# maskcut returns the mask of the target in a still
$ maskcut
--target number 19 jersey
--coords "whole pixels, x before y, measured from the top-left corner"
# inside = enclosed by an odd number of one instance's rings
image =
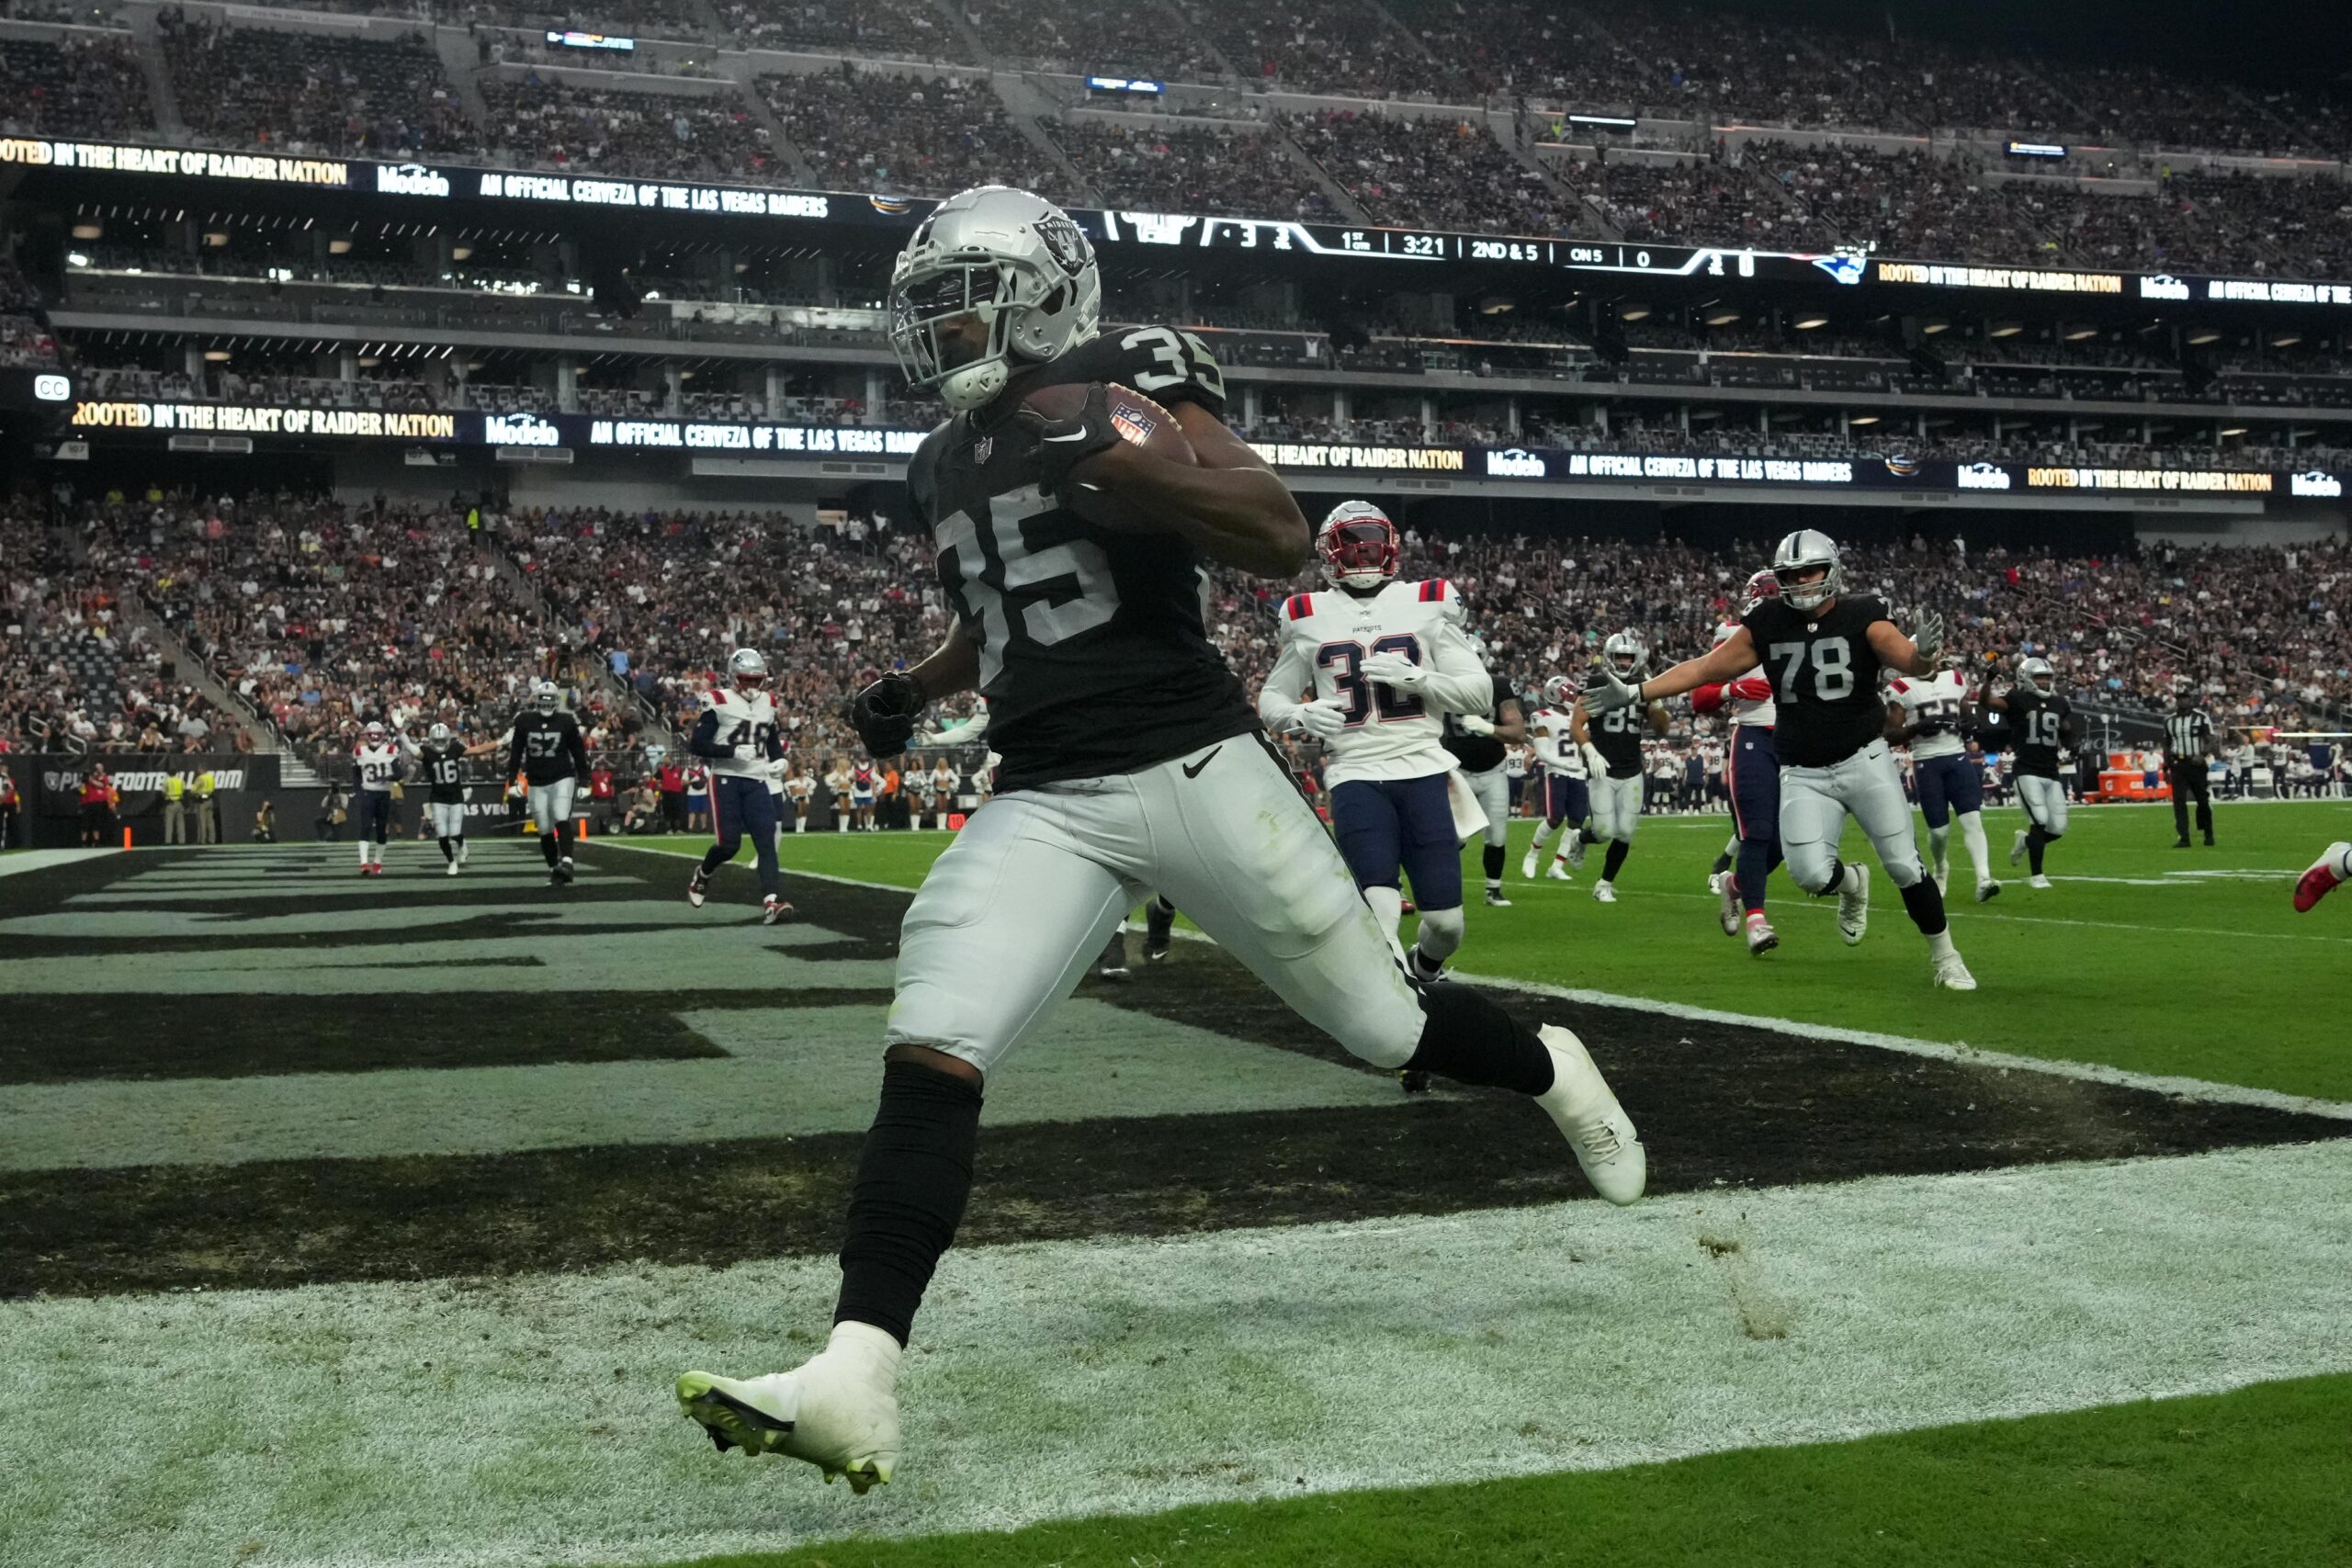
[[[999,793],[1062,780],[1132,773],[1256,728],[1256,714],[1204,628],[1207,575],[1190,544],[1167,533],[1104,530],[1041,493],[1034,427],[1017,416],[1022,399],[1046,387],[1102,381],[1128,386],[1171,408],[1188,401],[1221,417],[1226,401],[1222,373],[1197,337],[1159,326],[1099,335],[1050,363],[1016,373],[1003,394],[986,409],[955,416],[927,437],[909,465],[910,503],[936,545],[938,577],[948,604],[977,645],[991,746],[1003,759],[996,779]]]
[[[1767,599],[1741,620],[1750,634],[1778,703],[1774,750],[1782,765],[1804,767],[1827,767],[1862,750],[1884,734],[1885,701],[1880,694],[1882,665],[1867,636],[1873,623],[1893,619],[1883,601],[1868,595],[1842,595],[1825,610],[1801,612],[1781,600]]]

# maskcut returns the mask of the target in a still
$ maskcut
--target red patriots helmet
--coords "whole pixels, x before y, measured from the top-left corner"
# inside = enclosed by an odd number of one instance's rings
[[[1326,517],[1317,534],[1317,547],[1330,581],[1340,585],[1359,588],[1374,587],[1395,579],[1398,569],[1399,552],[1397,530],[1384,512],[1368,502],[1351,501],[1335,507]]]
[[[1777,577],[1770,568],[1757,571],[1748,579],[1741,592],[1739,614],[1743,618],[1753,612],[1764,600],[1777,600],[1780,596],[1780,584]]]

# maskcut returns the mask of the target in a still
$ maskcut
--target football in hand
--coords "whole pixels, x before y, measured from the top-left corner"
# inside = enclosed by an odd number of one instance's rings
[[[1105,387],[1111,419],[1118,434],[1126,441],[1168,460],[1190,466],[1197,465],[1197,455],[1171,412],[1155,400],[1128,388],[1112,382]],[[1023,406],[1046,420],[1058,423],[1077,418],[1084,405],[1089,389],[1084,383],[1047,387],[1023,398]]]

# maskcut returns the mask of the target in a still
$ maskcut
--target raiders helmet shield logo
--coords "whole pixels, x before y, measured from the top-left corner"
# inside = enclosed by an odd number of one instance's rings
[[[1035,231],[1048,253],[1069,276],[1077,276],[1091,259],[1091,244],[1082,230],[1066,216],[1057,214],[1038,220],[1034,225]]]

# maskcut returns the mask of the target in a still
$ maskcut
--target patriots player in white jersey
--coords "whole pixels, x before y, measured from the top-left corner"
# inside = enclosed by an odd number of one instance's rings
[[[792,911],[782,898],[777,857],[777,795],[768,788],[772,767],[784,757],[774,702],[766,688],[770,674],[763,655],[749,648],[734,650],[729,660],[729,684],[707,694],[687,749],[707,764],[714,842],[690,877],[687,902],[699,908],[706,900],[710,874],[735,857],[747,835],[753,845],[763,898],[763,923],[772,924]]]
[[[1407,963],[1417,979],[1434,979],[1464,937],[1461,822],[1485,818],[1444,740],[1445,714],[1488,715],[1493,704],[1493,680],[1466,641],[1461,596],[1447,581],[1398,581],[1398,534],[1389,517],[1368,502],[1351,501],[1332,509],[1317,533],[1317,547],[1334,591],[1295,594],[1282,607],[1278,660],[1256,700],[1260,716],[1272,729],[1314,736],[1324,743],[1332,825],[1350,870],[1392,941],[1402,916],[1400,873],[1411,882],[1420,929]]]
[[[1547,703],[1528,718],[1528,731],[1537,761],[1538,820],[1534,837],[1522,862],[1522,877],[1534,881],[1545,848],[1555,832],[1562,836],[1546,874],[1553,880],[1571,881],[1570,867],[1581,869],[1585,859],[1583,832],[1590,815],[1588,771],[1582,750],[1573,741],[1571,707]]]
[[[1969,758],[1962,729],[1974,695],[1965,672],[1946,667],[1925,678],[1896,676],[1889,683],[1888,739],[1908,746],[1914,763],[1917,797],[1928,829],[1931,873],[1940,891],[1948,889],[1950,836],[1956,818],[1975,871],[1975,901],[1986,902],[2002,890],[1993,874],[1988,843],[1982,821],[1983,776],[1981,764]]]
[[[390,836],[392,801],[390,792],[406,769],[403,744],[389,734],[383,723],[371,721],[365,727],[360,742],[354,748],[355,786],[353,796],[356,818],[360,874],[380,876],[383,848]]]
[[[1778,946],[1778,936],[1764,912],[1769,874],[1783,863],[1779,836],[1780,770],[1773,737],[1777,711],[1770,683],[1759,665],[1734,680],[1700,685],[1691,692],[1693,711],[1702,714],[1721,712],[1729,722],[1725,750],[1725,785],[1735,818],[1735,835],[1709,884],[1721,901],[1721,929],[1731,937],[1745,931],[1749,953],[1758,957]],[[1765,600],[1778,597],[1778,581],[1768,570],[1753,574],[1743,592],[1737,614],[1745,617]],[[1739,629],[1738,621],[1718,626],[1711,647],[1719,648]]]
[[[1312,534],[1281,478],[1226,425],[1223,374],[1200,339],[1160,325],[1100,332],[1101,279],[1090,240],[1069,216],[1034,194],[989,185],[943,201],[914,230],[888,288],[890,338],[917,390],[935,390],[953,412],[910,459],[906,510],[932,540],[951,626],[937,650],[860,691],[846,716],[872,756],[902,755],[928,705],[978,690],[989,703],[994,793],[930,867],[902,921],[877,1111],[851,1187],[831,1332],[822,1350],[791,1371],[740,1379],[687,1371],[674,1385],[682,1409],[724,1448],[805,1461],[862,1491],[891,1479],[902,1458],[896,1382],[926,1291],[968,1203],[984,1093],[1079,980],[1124,912],[1156,888],[1315,1027],[1376,1068],[1415,1070],[1525,1095],[1552,1118],[1602,1197],[1634,1202],[1646,1184],[1645,1150],[1582,1043],[1565,1027],[1532,1028],[1472,987],[1410,981],[1321,822],[1293,784],[1203,620],[1209,566],[1284,581],[1311,558]],[[1160,405],[1192,461],[1129,441],[1111,414],[1114,383]],[[1401,658],[1352,673],[1399,696],[1425,666]]]

